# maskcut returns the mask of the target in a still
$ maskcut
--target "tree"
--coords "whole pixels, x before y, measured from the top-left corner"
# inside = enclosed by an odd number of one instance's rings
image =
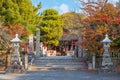
[[[57,11],[54,9],[48,9],[42,12],[44,13],[41,14],[42,18],[42,21],[40,25],[41,35],[41,40],[44,42],[46,43],[44,44],[56,46],[59,44],[59,40],[62,34],[62,20],[60,16],[58,15],[58,11]]]
[[[31,2],[31,0],[0,0],[0,21],[1,25],[0,26],[0,30],[1,34],[0,35],[0,41],[1,47],[5,47],[6,53],[7,54],[11,55],[10,52],[12,49],[12,45],[10,41],[14,36],[16,33],[20,35],[18,36],[21,37],[23,41],[23,39],[27,37],[28,32],[30,33],[34,33],[36,30],[36,26],[40,21],[40,14],[39,16],[38,11],[41,7],[41,3],[39,3],[37,7],[33,6]],[[11,60],[8,57],[9,61]]]
[[[10,40],[12,40],[15,36],[16,32],[19,33],[19,37],[23,37],[21,38],[24,39],[28,32],[24,29],[25,28],[20,25],[16,25],[2,26],[1,24],[0,29],[0,33],[1,31],[0,36],[0,50],[6,50],[6,54],[5,52],[7,60],[7,66],[10,65],[10,57],[13,52],[12,51],[13,47],[12,49],[13,46]]]
[[[73,33],[77,33],[78,29],[78,28],[82,26],[82,22],[85,17],[84,14],[80,13],[70,12],[66,13],[65,13],[61,15],[62,19],[64,23],[63,22],[63,27],[67,28]]]
[[[36,26],[39,22],[40,20],[40,16],[38,15],[38,11],[41,7],[41,3],[39,3],[37,7],[33,6],[31,2],[31,0],[0,0],[0,18],[4,25],[13,25],[18,24],[22,25],[30,32],[34,32],[36,30]]]
[[[3,35],[5,32],[6,35],[10,35],[8,36],[7,36],[4,35],[4,38],[5,36],[8,41],[14,37],[16,35],[14,34],[19,34],[19,37],[22,37],[22,39],[25,39],[28,34],[29,34],[25,28],[21,25],[8,25],[10,26],[5,26],[1,27]]]
[[[84,27],[86,28],[85,35],[84,34],[86,41],[90,41],[86,43],[87,47],[90,51],[92,53],[97,53],[97,51],[101,51],[100,52],[102,51],[102,46],[100,42],[104,37],[105,34],[109,34],[109,36],[113,41],[117,39],[120,33],[119,28],[120,30],[120,20],[119,16],[120,16],[119,14],[120,10],[116,8],[113,4],[108,3],[108,0],[101,0],[97,2],[84,2],[82,1],[84,7],[82,8],[81,8],[87,15],[87,16],[84,20]]]

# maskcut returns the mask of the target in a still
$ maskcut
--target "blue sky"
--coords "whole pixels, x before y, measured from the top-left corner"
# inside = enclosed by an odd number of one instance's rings
[[[53,8],[57,10],[58,10],[59,14],[61,14],[72,11],[81,12],[80,8],[79,10],[80,4],[81,3],[77,2],[77,0],[31,0],[33,5],[35,5],[35,6],[40,2],[42,2],[42,8],[40,10],[41,13],[44,9],[45,10],[49,8]],[[117,0],[107,0],[110,2],[114,4],[117,3],[115,2],[119,0]],[[99,1],[97,0],[92,0],[95,1]],[[88,0],[83,0],[86,1]]]
[[[35,5],[36,5],[40,2],[42,2],[42,8],[40,9],[40,13],[41,12],[46,9],[50,8],[54,8],[54,9],[58,10],[59,14],[61,14],[67,12],[74,11],[79,12],[80,8],[79,10],[79,6],[80,6],[78,2],[75,1],[77,0],[31,0],[34,6]]]

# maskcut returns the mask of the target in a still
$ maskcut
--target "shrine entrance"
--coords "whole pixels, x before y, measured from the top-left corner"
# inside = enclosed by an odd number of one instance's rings
[[[41,48],[43,56],[73,56],[74,54],[75,46],[78,46],[76,44],[78,40],[78,36],[75,34],[63,34],[61,38],[60,37],[59,45],[53,49],[49,46],[47,46],[43,43],[42,42]]]
[[[61,37],[59,47],[59,51],[63,54],[60,55],[65,55],[69,56],[70,54],[70,56],[74,55],[74,52],[76,44],[78,40],[78,36],[75,34],[65,34]]]
[[[41,52],[43,56],[73,56],[74,55],[74,51],[78,51],[77,50],[78,46],[77,48],[78,38],[78,34],[76,33],[77,34],[73,33],[72,33],[67,29],[63,28],[63,34],[59,40],[59,45],[56,47],[52,45],[45,45],[47,44],[43,41],[40,45],[41,47],[41,51],[43,52]],[[76,56],[78,53],[76,52]]]

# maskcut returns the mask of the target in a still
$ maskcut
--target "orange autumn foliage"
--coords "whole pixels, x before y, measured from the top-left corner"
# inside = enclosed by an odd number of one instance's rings
[[[16,35],[14,34],[19,34],[19,36],[23,36],[28,35],[28,33],[23,26],[17,25],[8,25],[10,26],[5,26],[4,25],[3,30],[13,37],[14,36]]]
[[[97,53],[98,49],[101,53],[103,47],[101,41],[104,37],[105,34],[108,34],[110,38],[111,39],[113,40],[117,38],[120,33],[120,9],[116,8],[113,4],[108,3],[107,0],[105,1],[107,2],[95,2],[91,3],[93,2],[90,3],[84,2],[83,6],[84,6],[83,10],[87,15],[87,16],[84,20],[85,25],[84,23],[83,25],[85,29],[86,27],[85,34],[83,36],[86,38],[83,40],[87,42],[85,44],[88,49],[90,53]]]

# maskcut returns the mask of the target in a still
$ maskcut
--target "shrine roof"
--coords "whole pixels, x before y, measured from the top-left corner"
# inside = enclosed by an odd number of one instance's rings
[[[60,37],[60,41],[64,41],[77,40],[78,39],[78,35],[71,33],[69,34],[63,34],[61,38]]]

